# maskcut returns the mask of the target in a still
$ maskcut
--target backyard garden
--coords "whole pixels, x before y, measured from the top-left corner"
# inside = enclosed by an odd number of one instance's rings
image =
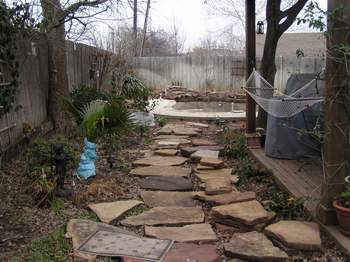
[[[175,262],[303,261],[350,262],[350,237],[349,114],[349,37],[348,4],[343,0],[334,0],[326,12],[314,1],[301,0],[288,2],[288,8],[282,8],[281,1],[266,1],[267,27],[265,45],[259,71],[255,70],[256,62],[256,34],[264,34],[264,21],[255,22],[255,1],[246,1],[246,51],[245,84],[238,92],[209,90],[207,78],[205,89],[191,90],[181,80],[171,79],[165,88],[153,88],[133,64],[139,53],[144,64],[159,58],[143,59],[143,52],[147,52],[147,24],[151,0],[146,1],[143,33],[137,31],[137,0],[129,2],[134,14],[134,32],[121,40],[113,34],[107,50],[65,40],[71,34],[77,34],[75,21],[85,31],[89,23],[84,21],[107,11],[116,12],[107,0],[75,1],[44,0],[37,3],[16,2],[11,5],[0,2],[0,261],[57,262],[63,261],[132,262],[154,261]],[[328,27],[327,68],[319,72],[289,74],[283,91],[274,87],[276,72],[276,52],[279,39],[295,21],[323,31]],[[211,60],[183,55],[183,61],[194,67],[193,61]],[[165,79],[166,59],[160,58]],[[33,12],[38,5],[41,15]],[[227,58],[216,58],[224,64]],[[296,18],[303,9],[303,17]]]

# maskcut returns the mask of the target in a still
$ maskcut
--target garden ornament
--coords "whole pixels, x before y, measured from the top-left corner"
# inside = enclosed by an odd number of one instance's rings
[[[55,195],[59,197],[66,197],[70,196],[73,192],[69,189],[66,189],[65,186],[65,182],[64,184],[67,168],[67,163],[72,159],[66,155],[64,151],[64,148],[62,144],[54,144],[52,148],[53,150],[53,157],[55,169],[55,173],[57,177],[56,182]]]
[[[96,175],[96,170],[94,162],[97,158],[96,149],[96,144],[88,141],[86,137],[84,140],[84,150],[81,156],[78,169],[76,173],[79,179],[80,178],[88,179],[89,178]]]

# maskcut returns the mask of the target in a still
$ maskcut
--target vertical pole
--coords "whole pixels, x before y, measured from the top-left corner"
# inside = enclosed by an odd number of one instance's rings
[[[134,55],[137,56],[137,33],[138,27],[137,29],[138,23],[138,0],[134,0],[133,3],[133,31],[134,49]]]
[[[350,2],[347,0],[328,0],[328,12],[332,14],[337,9],[337,17],[329,16],[328,25],[328,30],[326,68],[325,126],[324,159],[324,179],[322,180],[321,199],[317,211],[317,217],[323,224],[336,224],[336,218],[332,205],[332,201],[336,199],[342,191],[345,183],[344,179],[346,174],[346,166],[348,159],[349,137],[348,139],[349,129],[349,118],[346,107],[347,99],[346,99],[350,84],[350,73],[347,69],[346,63],[343,52],[336,51],[340,49],[334,47],[350,44],[350,25],[348,21],[350,10]]]
[[[256,66],[256,37],[255,28],[256,24],[255,13],[255,0],[247,0],[245,5],[246,9],[246,79],[250,76]],[[256,107],[255,102],[247,93],[246,104],[246,133],[254,133],[256,130]]]

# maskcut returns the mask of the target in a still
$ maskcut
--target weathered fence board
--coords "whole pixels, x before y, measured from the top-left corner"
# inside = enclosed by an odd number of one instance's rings
[[[196,90],[207,91],[211,90],[222,91],[232,90],[233,91],[239,91],[244,84],[245,80],[245,57],[223,56],[178,56],[176,57],[146,57],[134,58],[132,61],[133,68],[140,78],[145,81],[148,85],[158,89],[164,89],[173,82],[181,82],[185,87]],[[320,57],[306,57],[302,58],[290,57],[277,57],[276,62],[277,72],[275,82],[275,86],[282,91],[289,77],[293,73],[317,73],[321,71],[324,66],[325,62],[324,58]],[[257,66],[259,70],[261,59],[257,58]]]

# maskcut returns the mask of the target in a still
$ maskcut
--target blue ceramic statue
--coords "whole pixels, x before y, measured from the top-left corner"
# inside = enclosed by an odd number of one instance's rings
[[[88,178],[96,175],[96,170],[94,162],[97,158],[96,149],[96,144],[88,141],[86,137],[84,140],[84,150],[81,156],[79,166],[77,172],[77,176],[85,179],[89,179]]]

